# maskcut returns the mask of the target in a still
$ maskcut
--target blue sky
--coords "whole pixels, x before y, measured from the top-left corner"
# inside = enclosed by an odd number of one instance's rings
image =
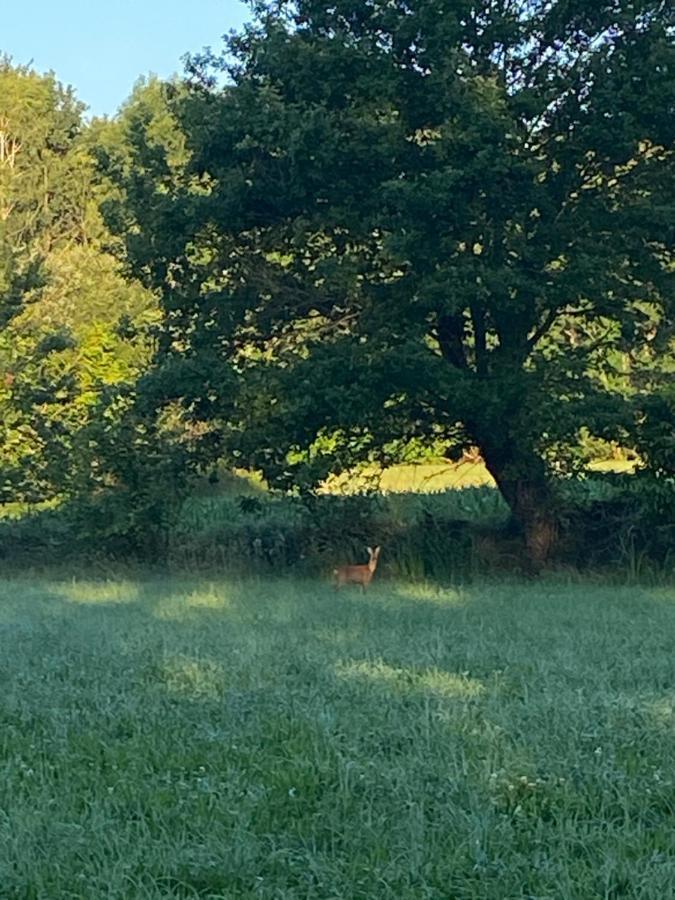
[[[238,28],[248,17],[248,8],[238,0],[25,0],[4,4],[0,24],[0,53],[8,53],[16,63],[31,64],[39,71],[53,70],[63,83],[72,85],[93,114],[113,114],[128,95],[139,76],[151,73],[166,77],[182,69],[180,57],[188,51],[197,51],[208,45],[219,47],[221,36],[233,28]]]

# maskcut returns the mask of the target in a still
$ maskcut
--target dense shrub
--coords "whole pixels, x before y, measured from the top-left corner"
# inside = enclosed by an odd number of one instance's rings
[[[379,577],[427,578],[440,580],[470,577],[474,574],[522,572],[525,564],[522,540],[508,518],[508,511],[496,490],[484,486],[433,494],[388,494],[286,496],[267,492],[190,497],[178,507],[156,490],[158,484],[148,480],[144,504],[135,505],[126,491],[106,492],[52,509],[37,510],[23,517],[0,519],[0,558],[25,565],[26,561],[107,556],[116,559],[166,563],[176,568],[208,568],[243,574],[251,572],[327,576],[338,563],[367,561],[366,545],[383,545]],[[607,475],[560,483],[561,538],[554,564],[582,570],[613,571],[632,578],[673,571],[675,560],[675,480],[641,473],[634,475]]]
[[[261,493],[258,497],[194,497],[186,503],[171,537],[170,560],[177,565],[220,565],[232,570],[300,570],[310,574],[328,573],[337,564],[366,559],[365,546],[379,544],[385,548],[381,565],[382,574],[416,577],[444,577],[469,571],[472,563],[472,523],[499,523],[505,519],[506,511],[497,491],[490,488],[472,488],[431,495],[386,495],[375,493],[356,495],[310,495],[306,497],[292,497]]]
[[[658,477],[643,471],[632,475],[606,475],[589,482],[580,482],[569,485],[566,494],[570,502],[564,522],[564,534],[560,552],[563,559],[583,569],[616,567],[633,575],[643,575],[653,571],[672,571],[675,565],[675,478]]]

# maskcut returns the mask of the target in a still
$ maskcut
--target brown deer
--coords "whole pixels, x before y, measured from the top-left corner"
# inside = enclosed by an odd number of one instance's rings
[[[356,584],[360,585],[363,592],[370,583],[376,570],[381,548],[378,546],[373,549],[367,546],[369,557],[369,562],[364,565],[349,565],[340,567],[334,570],[336,589],[347,584]]]

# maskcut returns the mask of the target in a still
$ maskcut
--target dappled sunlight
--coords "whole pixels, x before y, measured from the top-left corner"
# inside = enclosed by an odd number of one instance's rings
[[[669,695],[647,703],[646,709],[651,718],[658,724],[663,727],[670,729],[675,728],[675,696]]]
[[[366,870],[385,859],[401,858],[401,874],[386,895],[409,899],[421,892],[410,876],[410,849],[435,865],[458,846],[452,865],[469,873],[458,896],[483,896],[488,866],[494,865],[491,897],[518,896],[533,858],[565,860],[593,840],[593,858],[603,859],[609,838],[617,857],[653,859],[654,847],[665,856],[672,842],[675,698],[671,691],[675,605],[651,600],[651,589],[488,582],[454,590],[384,581],[364,593],[323,591],[319,581],[196,575],[142,577],[132,583],[58,578],[0,583],[0,618],[3,642],[5,777],[24,842],[56,825],[82,822],[82,797],[91,805],[91,825],[81,851],[96,861],[100,847],[124,859],[135,853],[139,871],[148,864],[148,842],[161,835],[176,842],[160,846],[163,861],[187,846],[187,867],[196,841],[215,859],[239,841],[242,872],[261,871],[273,840],[290,855],[320,832],[320,853],[340,853]],[[199,881],[203,896],[239,896],[243,881],[223,886]],[[522,859],[522,868],[504,891],[505,860]],[[449,866],[426,892],[436,897],[454,877]],[[600,896],[605,888],[587,879],[582,896]],[[333,887],[334,867],[322,874],[322,897]],[[138,809],[156,830],[139,836]],[[354,897],[353,883],[341,882],[335,895]],[[552,880],[531,896],[557,896]],[[375,897],[382,893],[373,880],[361,893]],[[258,840],[263,862],[245,854]],[[645,895],[670,897],[667,887]],[[195,841],[184,844],[186,822]],[[114,895],[128,896],[126,882]],[[136,596],[137,603],[114,604]]]
[[[214,699],[222,695],[225,684],[225,675],[223,665],[211,659],[194,659],[182,655],[178,655],[163,662],[160,668],[160,679],[171,693],[195,699]]]
[[[660,602],[675,604],[675,585],[666,585],[656,588],[649,589],[648,593],[649,599]]]
[[[73,604],[91,605],[104,604],[124,604],[138,602],[140,594],[138,585],[132,582],[123,580],[100,582],[76,581],[70,583],[60,583],[49,587],[52,593]]]
[[[153,614],[156,618],[166,620],[181,620],[189,617],[192,613],[202,611],[220,611],[232,609],[232,597],[223,586],[216,587],[212,585],[203,588],[179,594],[172,593],[158,601],[153,608]]]
[[[457,607],[467,605],[467,594],[462,590],[457,588],[441,587],[437,585],[420,583],[421,584],[412,584],[399,584],[393,587],[391,592],[394,596],[408,600],[417,601],[443,606],[450,606]]]
[[[368,606],[399,607],[402,602],[424,606],[433,605],[441,607],[459,608],[467,605],[470,596],[462,588],[444,587],[430,583],[419,583],[401,580],[381,580],[363,592],[357,588],[349,586],[336,592],[332,587],[324,593],[326,597],[332,596],[338,605],[350,601],[357,605]]]
[[[358,682],[368,682],[383,686],[397,693],[421,692],[440,697],[462,698],[466,699],[479,697],[486,689],[480,680],[463,675],[450,673],[435,668],[419,669],[393,667],[383,662],[351,661],[338,663],[334,670],[339,677]]]

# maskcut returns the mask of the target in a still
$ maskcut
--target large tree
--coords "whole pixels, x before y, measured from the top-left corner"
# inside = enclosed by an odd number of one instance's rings
[[[418,439],[477,445],[523,531],[533,560],[546,558],[556,531],[550,472],[582,427],[609,437],[630,421],[629,386],[637,368],[653,364],[673,335],[673,154],[675,87],[672,10],[657,0],[606,0],[592,4],[570,0],[299,0],[257,1],[251,25],[229,41],[226,54],[191,60],[191,89],[167,100],[177,133],[185,135],[180,160],[157,131],[157,115],[127,110],[127,170],[118,172],[122,199],[115,216],[127,230],[129,259],[135,272],[162,291],[166,323],[161,348],[171,388],[199,418],[221,418],[225,443],[241,459],[282,483],[312,480],[376,454],[389,459]]]

